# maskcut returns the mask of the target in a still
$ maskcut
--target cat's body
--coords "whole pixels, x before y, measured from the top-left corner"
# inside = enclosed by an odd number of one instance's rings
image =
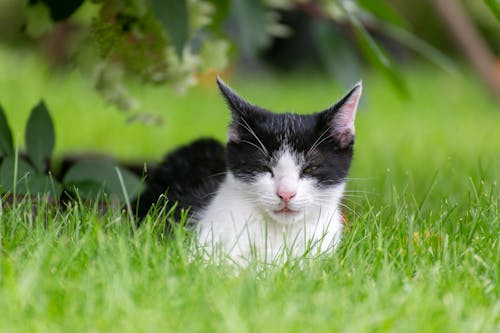
[[[175,205],[177,205],[173,216],[175,220],[179,221],[182,210],[189,210],[192,216],[208,205],[217,192],[226,174],[225,147],[219,142],[213,139],[199,139],[168,154],[162,163],[155,168],[148,177],[146,190],[142,193],[138,202],[134,205],[140,218],[144,217],[150,209],[152,204],[156,203],[163,194],[168,198],[167,205],[167,212]]]
[[[340,239],[342,228],[342,217],[340,206],[346,179],[353,153],[354,133],[354,118],[361,91],[361,84],[357,85],[335,105],[325,111],[311,115],[275,114],[250,104],[237,95],[219,79],[218,84],[232,112],[232,121],[229,128],[228,141],[226,148],[212,140],[200,140],[169,155],[148,181],[148,188],[143,197],[141,214],[164,191],[171,202],[178,201],[180,208],[190,208],[192,225],[196,230],[199,241],[208,252],[222,253],[240,262],[255,257],[268,261],[311,253],[327,252],[336,247]]]

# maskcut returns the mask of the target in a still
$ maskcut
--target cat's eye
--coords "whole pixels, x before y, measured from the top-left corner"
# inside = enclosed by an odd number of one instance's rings
[[[307,175],[312,174],[315,170],[316,172],[317,166],[309,166],[307,167],[302,170],[302,174],[306,174]]]
[[[259,167],[259,171],[265,173],[263,172],[268,172],[272,175],[273,174],[272,170],[269,166],[265,165],[260,165]]]

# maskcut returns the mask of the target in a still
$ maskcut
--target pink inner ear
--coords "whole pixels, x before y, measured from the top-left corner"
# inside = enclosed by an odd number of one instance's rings
[[[342,133],[349,132],[353,135],[355,133],[354,122],[356,112],[362,89],[360,84],[354,88],[355,90],[344,104],[340,108],[335,115],[333,123],[334,130]]]
[[[332,136],[335,137],[341,147],[347,147],[353,142],[355,133],[354,122],[356,112],[362,89],[361,83],[360,83],[354,87],[352,92],[346,101],[342,104],[333,117],[332,126]]]

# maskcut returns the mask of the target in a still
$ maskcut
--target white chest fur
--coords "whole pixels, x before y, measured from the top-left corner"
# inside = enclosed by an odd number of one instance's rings
[[[312,198],[305,206],[297,208],[299,212],[290,217],[276,219],[266,205],[260,205],[245,184],[236,179],[229,173],[218,192],[205,211],[199,214],[197,226],[198,239],[206,251],[229,256],[230,259],[241,262],[254,258],[261,261],[270,262],[278,261],[291,257],[299,257],[305,255],[313,255],[334,250],[339,243],[342,229],[342,217],[339,208],[339,204],[344,188],[344,183],[317,194],[318,198]]]

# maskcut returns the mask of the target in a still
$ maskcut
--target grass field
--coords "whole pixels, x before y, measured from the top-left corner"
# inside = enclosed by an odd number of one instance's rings
[[[356,155],[348,186],[351,192],[347,198],[349,224],[339,251],[329,257],[277,267],[234,269],[191,259],[185,243],[190,239],[180,228],[174,240],[164,240],[159,226],[149,222],[135,231],[121,212],[110,212],[102,217],[94,208],[77,205],[72,211],[58,212],[41,204],[35,217],[28,202],[11,207],[3,205],[0,213],[0,332],[32,331],[49,332],[132,332],[500,332],[500,204],[498,184],[500,177],[500,110],[468,73],[453,78],[432,68],[422,68],[405,70],[413,98],[408,101],[400,100],[378,75],[369,73],[363,78],[365,93],[357,120]],[[205,84],[195,89],[187,96],[177,96],[166,88],[146,88],[138,85],[132,88],[145,110],[163,116],[164,125],[156,127],[125,123],[126,116],[105,104],[76,73],[55,73],[29,57],[0,49],[0,103],[6,111],[17,140],[22,148],[24,124],[31,107],[43,96],[53,115],[57,134],[56,155],[79,151],[105,152],[125,161],[158,160],[168,149],[202,135],[224,138],[228,114],[213,85]],[[318,111],[336,100],[343,93],[336,84],[318,76],[297,75],[286,77],[237,77],[228,80],[236,90],[251,101],[274,110],[303,112]]]

